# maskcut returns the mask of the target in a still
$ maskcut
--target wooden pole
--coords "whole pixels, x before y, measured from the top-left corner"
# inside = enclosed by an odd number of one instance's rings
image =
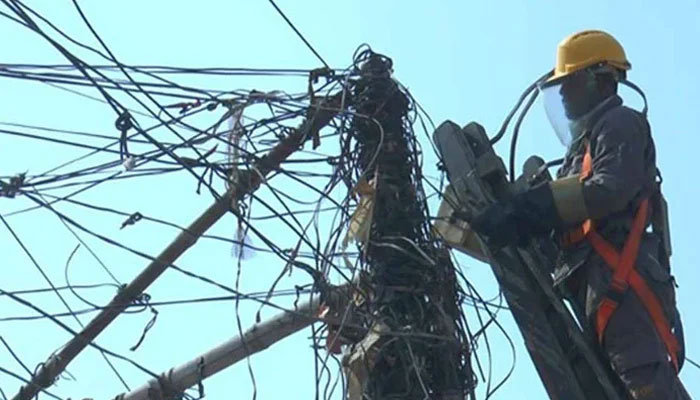
[[[51,386],[55,379],[81,351],[85,349],[124,309],[152,283],[230,209],[232,202],[256,190],[266,175],[278,168],[281,163],[311,138],[337,114],[342,93],[320,102],[313,106],[314,110],[296,130],[282,140],[267,154],[256,162],[252,168],[250,178],[245,186],[234,186],[213,204],[181,233],[126,287],[117,294],[110,302],[80,333],[63,346],[59,353],[50,357],[33,376],[31,382],[21,387],[12,400],[30,400],[43,388]]]
[[[352,400],[398,398],[414,400],[466,398],[466,394],[473,392],[472,371],[469,362],[469,344],[460,309],[456,274],[447,249],[439,245],[431,233],[426,199],[422,188],[419,151],[413,132],[407,129],[411,99],[391,77],[392,61],[387,57],[371,52],[359,69],[361,78],[353,85],[356,115],[352,118],[349,131],[356,141],[355,176],[366,177],[369,182],[365,197],[372,205],[362,223],[366,228],[361,258],[366,264],[373,295],[368,303],[368,331],[360,345],[354,347],[347,361],[348,398]],[[398,339],[390,336],[395,331],[406,335]],[[433,335],[432,339],[426,341],[423,335]]]
[[[320,296],[316,296],[292,310],[283,312],[266,321],[253,325],[242,335],[229,340],[209,351],[177,367],[171,369],[133,391],[116,396],[113,400],[157,400],[169,398],[180,398],[180,394],[188,388],[200,383],[205,379],[233,365],[243,359],[266,349],[275,343],[310,325],[320,319],[317,317],[320,304]],[[330,290],[330,296],[348,296],[344,291],[350,287],[346,284]]]

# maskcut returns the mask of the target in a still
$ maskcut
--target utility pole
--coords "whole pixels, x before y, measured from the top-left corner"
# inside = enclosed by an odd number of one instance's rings
[[[50,357],[33,376],[31,382],[21,387],[12,400],[31,400],[41,389],[50,387],[57,376],[62,373],[71,361],[83,350],[142,293],[202,235],[217,221],[231,209],[231,204],[256,190],[268,174],[278,168],[280,163],[301,147],[309,139],[315,137],[319,130],[330,122],[337,112],[342,93],[313,104],[309,114],[300,127],[281,140],[272,150],[256,162],[243,185],[234,186],[222,196],[182,232],[127,286],[116,295],[110,302],[81,332],[62,347],[60,352]]]
[[[458,286],[448,252],[432,234],[425,196],[422,190],[419,149],[408,118],[411,99],[391,77],[393,63],[390,59],[367,50],[359,55],[356,61],[361,63],[358,80],[353,83],[351,101],[354,114],[349,134],[357,142],[354,149],[356,185],[371,186],[371,223],[367,236],[362,240],[361,259],[367,270],[372,291],[363,315],[368,332],[362,341],[354,344],[344,361],[348,378],[350,400],[362,399],[363,394],[372,399],[464,399],[468,394],[473,397],[474,379],[469,362],[469,343],[465,333],[466,328],[458,302]]]

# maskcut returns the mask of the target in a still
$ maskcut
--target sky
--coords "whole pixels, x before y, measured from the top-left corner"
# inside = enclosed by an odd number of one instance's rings
[[[393,59],[395,75],[409,90],[436,123],[449,119],[462,125],[477,120],[493,135],[525,87],[553,66],[557,43],[569,34],[584,29],[603,29],[615,35],[623,45],[633,66],[627,78],[641,86],[649,99],[649,115],[670,211],[673,245],[672,270],[678,284],[677,297],[685,328],[687,356],[700,360],[700,317],[692,311],[700,299],[698,291],[700,248],[695,241],[699,219],[696,204],[700,194],[695,175],[700,126],[697,39],[700,35],[700,4],[696,1],[590,1],[583,3],[540,1],[351,1],[342,2],[277,0],[278,4],[324,59],[335,68],[350,65],[355,48],[364,43]],[[121,63],[200,67],[315,68],[321,64],[267,1],[126,1],[80,2],[88,18]],[[126,355],[158,372],[182,363],[239,333],[233,303],[160,308],[158,320],[137,352],[129,352],[151,314],[123,315],[96,340],[101,345]],[[308,328],[249,360],[256,380],[253,385],[246,363],[241,363],[204,382],[208,398],[272,398],[305,399],[315,395],[313,354]],[[115,134],[113,111],[106,106],[44,85],[0,78],[0,121]],[[210,196],[196,196],[193,178],[183,175],[159,176],[105,185],[85,194],[81,199],[154,216],[185,225],[209,205]],[[63,285],[65,263],[77,241],[52,213],[41,210],[6,218],[52,280]],[[40,172],[86,152],[0,134],[0,177],[25,171]],[[75,379],[61,378],[53,390],[62,397],[110,398],[124,390],[96,351],[87,350],[67,368]],[[71,336],[44,320],[0,323],[0,333],[31,370]],[[123,219],[63,204],[58,210],[77,217],[88,226],[153,255],[177,234],[176,230],[143,224],[118,230]],[[48,43],[12,21],[0,18],[0,59],[4,63],[68,63]],[[492,399],[542,399],[547,398],[510,316],[504,311],[498,318],[515,342],[515,371],[503,387]],[[0,288],[7,291],[47,286],[45,281],[6,229],[0,227]],[[238,268],[227,243],[201,240],[177,264],[234,285]],[[523,124],[517,155],[520,161],[535,153],[549,159],[560,157],[564,151],[552,131],[538,101]],[[80,41],[97,45],[69,0],[27,3]],[[260,253],[242,264],[240,291],[266,290],[282,269],[280,260]],[[147,292],[157,300],[213,295],[212,289],[168,270]],[[121,282],[129,282],[146,264],[145,260],[84,236]],[[305,81],[240,77],[196,82],[228,89],[304,89]],[[71,265],[71,283],[98,283],[110,280],[83,248]],[[487,265],[460,256],[464,273],[487,299],[499,292]],[[494,383],[506,375],[514,357],[505,338],[495,329],[490,333]],[[691,395],[700,393],[700,371],[687,363],[680,375]],[[144,383],[148,376],[119,361],[115,362],[132,388]],[[0,301],[0,317],[32,314],[3,297]],[[237,222],[229,215],[214,226],[212,232],[230,238]],[[252,325],[258,305],[240,303],[241,328]],[[61,311],[61,305],[54,296],[27,297],[48,310]],[[292,242],[291,234],[272,223],[263,223],[260,229],[278,235],[280,243]],[[0,214],[26,206],[25,200],[0,198]],[[10,397],[20,386],[16,379],[0,374],[0,387]],[[93,302],[106,303],[115,293],[110,288],[87,292]],[[0,347],[0,366],[23,374],[8,352]],[[437,176],[436,157],[425,151],[424,174]],[[634,107],[642,106],[636,94],[622,91],[625,102]],[[285,281],[286,288],[309,280],[298,273]],[[506,140],[495,148],[502,157],[508,157]],[[431,149],[426,135],[420,136],[424,149]],[[482,399],[487,385],[481,383],[478,390]],[[76,321],[64,321],[77,330]]]

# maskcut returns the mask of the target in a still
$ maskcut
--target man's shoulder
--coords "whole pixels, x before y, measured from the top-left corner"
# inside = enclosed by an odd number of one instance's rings
[[[593,128],[593,136],[597,136],[597,134],[614,131],[631,132],[648,132],[649,128],[646,116],[642,113],[630,107],[621,104],[610,108],[604,113],[600,117]]]
[[[646,121],[646,116],[642,113],[634,109],[621,104],[611,108],[601,115],[598,124],[602,123],[638,123]]]

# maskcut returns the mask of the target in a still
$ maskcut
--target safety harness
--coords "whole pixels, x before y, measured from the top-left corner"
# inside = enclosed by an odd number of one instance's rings
[[[623,248],[619,251],[596,231],[593,220],[589,219],[584,222],[578,227],[564,234],[562,240],[564,244],[569,245],[588,240],[596,252],[613,271],[612,281],[600,304],[596,316],[595,325],[598,340],[602,344],[606,328],[613,314],[624,297],[625,293],[630,286],[642,302],[650,316],[660,337],[664,343],[671,360],[677,372],[679,371],[678,354],[680,347],[677,340],[663,311],[660,301],[635,268],[635,264],[638,256],[640,244],[646,227],[650,209],[649,198],[642,201],[638,208],[630,231]],[[589,142],[584,155],[580,177],[582,183],[592,175],[592,160]]]

